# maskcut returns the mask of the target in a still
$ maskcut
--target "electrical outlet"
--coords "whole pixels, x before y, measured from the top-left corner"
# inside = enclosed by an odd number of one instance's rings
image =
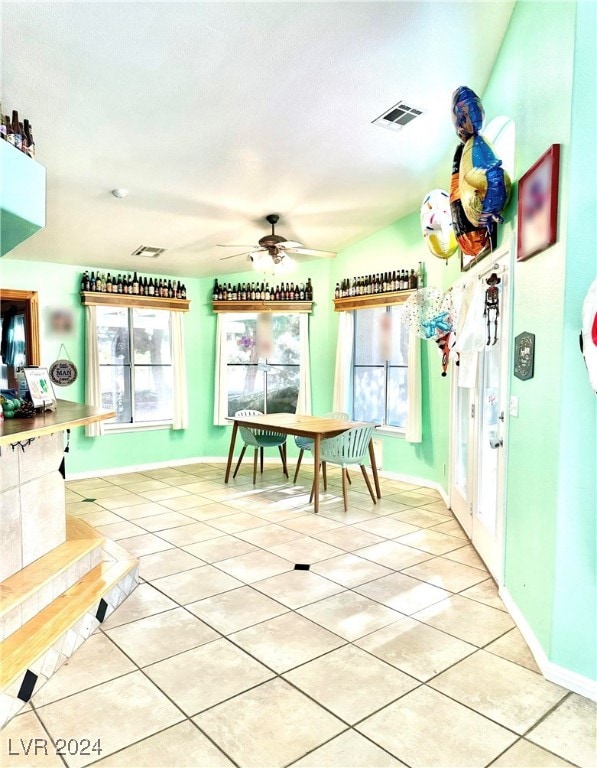
[[[519,417],[519,400],[518,396],[510,396],[509,411],[510,416],[515,417]]]

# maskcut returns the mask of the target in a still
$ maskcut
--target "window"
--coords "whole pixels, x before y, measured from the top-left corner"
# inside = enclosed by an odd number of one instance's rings
[[[373,421],[382,425],[403,430],[406,426],[408,381],[408,350],[409,336],[408,329],[401,323],[401,307],[393,306],[359,310],[354,313],[353,398],[353,418],[357,421]]]
[[[264,314],[241,313],[223,315],[225,339],[225,360],[226,370],[224,378],[226,388],[227,416],[233,416],[238,410],[253,409],[266,413],[286,412],[291,414],[296,411],[300,385],[301,324],[299,314]]]
[[[136,424],[149,425],[173,423],[173,407],[172,394],[173,382],[170,313],[164,310],[123,308],[97,306],[97,336],[101,406],[116,411],[116,417],[105,424],[108,428],[112,425]]]

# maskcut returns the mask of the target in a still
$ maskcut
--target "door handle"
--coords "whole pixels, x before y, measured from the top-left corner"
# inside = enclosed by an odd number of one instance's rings
[[[502,438],[495,437],[491,437],[489,438],[490,446],[492,449],[496,449],[503,446],[503,442]]]

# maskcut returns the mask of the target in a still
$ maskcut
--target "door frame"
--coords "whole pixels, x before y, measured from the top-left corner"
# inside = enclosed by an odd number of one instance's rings
[[[503,389],[502,408],[504,417],[502,427],[503,440],[502,453],[502,471],[498,483],[496,531],[496,547],[498,554],[496,572],[492,575],[499,586],[503,586],[505,554],[505,530],[507,519],[506,498],[507,500],[509,437],[509,410],[512,368],[514,284],[515,239],[513,234],[493,253],[462,275],[453,285],[460,286],[474,279],[481,279],[502,266],[506,267],[508,271],[506,313],[500,308],[502,319],[502,327],[507,324],[508,332],[506,337],[502,337],[504,368],[501,372],[501,385]],[[456,433],[456,370],[455,361],[451,367],[449,423],[448,498],[450,509],[452,504],[452,489],[455,481]],[[471,479],[473,499],[478,503],[478,471]],[[479,406],[474,396],[475,411],[479,412]],[[471,528],[470,544],[474,547]],[[475,422],[473,431],[477,432],[478,426]]]
[[[25,313],[26,362],[28,366],[39,366],[41,357],[40,352],[39,307],[38,292],[8,289],[0,288],[0,302],[8,304],[12,301],[25,302]]]

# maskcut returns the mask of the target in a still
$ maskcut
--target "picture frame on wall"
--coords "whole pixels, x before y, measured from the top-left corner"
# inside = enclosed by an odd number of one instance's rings
[[[553,144],[520,179],[518,189],[518,222],[517,245],[517,261],[523,261],[543,251],[555,243],[557,239],[557,225],[560,149],[560,144]]]
[[[535,342],[535,334],[528,332],[523,332],[515,338],[514,351],[514,376],[519,379],[524,381],[533,378],[534,374]]]

